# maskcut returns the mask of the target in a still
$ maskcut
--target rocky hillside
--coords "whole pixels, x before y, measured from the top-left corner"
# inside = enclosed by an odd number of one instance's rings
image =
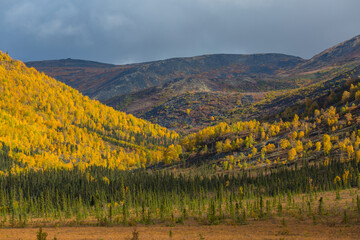
[[[69,59],[54,61],[28,62],[27,66],[35,68],[77,89],[92,98],[104,101],[116,96],[143,90],[150,87],[159,86],[168,82],[184,81],[192,85],[186,84],[188,90],[195,88],[200,91],[221,91],[231,89],[236,89],[239,91],[258,91],[259,88],[279,89],[285,87],[280,84],[266,82],[276,78],[282,75],[299,64],[305,62],[301,58],[280,54],[264,54],[244,55],[218,54],[216,55],[209,55],[187,58],[177,58],[152,62],[119,66]]]
[[[207,55],[188,58],[177,58],[160,61],[118,66],[71,59],[54,61],[32,62],[27,64],[47,73],[73,87],[85,94],[115,108],[173,129],[195,129],[220,121],[228,121],[233,118],[246,120],[262,111],[271,111],[282,112],[290,103],[279,104],[276,109],[271,107],[264,110],[265,103],[273,99],[296,89],[302,89],[331,80],[344,73],[358,66],[360,62],[360,35],[349,40],[328,49],[308,60],[297,57],[280,54],[260,54],[246,55],[224,54]],[[254,104],[261,100],[260,105]]]

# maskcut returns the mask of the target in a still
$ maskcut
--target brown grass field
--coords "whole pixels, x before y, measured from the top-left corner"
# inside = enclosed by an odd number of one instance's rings
[[[305,222],[289,221],[287,226],[283,226],[281,221],[271,220],[264,221],[255,221],[251,222],[247,225],[229,226],[231,225],[203,226],[189,226],[189,225],[170,227],[158,226],[144,226],[135,228],[139,233],[139,239],[149,240],[166,239],[247,239],[360,239],[360,225],[344,226],[329,226],[322,224],[315,225]],[[62,227],[58,228],[51,227],[42,229],[49,234],[47,239],[53,240],[55,236],[59,240],[99,240],[132,239],[132,233],[135,229],[131,227]],[[26,228],[22,229],[0,229],[0,238],[5,240],[35,240],[36,236],[37,228]],[[172,233],[172,238],[170,238],[170,230]]]
[[[330,192],[319,193],[314,196],[314,199],[324,198],[324,215],[316,217],[316,222],[310,217],[305,214],[301,215],[297,214],[297,211],[290,209],[285,213],[285,218],[275,215],[262,219],[248,219],[246,226],[234,224],[230,221],[225,221],[219,225],[207,225],[201,224],[193,219],[186,220],[184,225],[166,226],[166,223],[151,225],[139,225],[135,227],[111,226],[107,227],[103,227],[91,225],[87,226],[58,226],[48,221],[42,231],[48,233],[47,240],[53,240],[55,236],[57,240],[98,240],[133,239],[133,233],[136,228],[140,240],[161,239],[237,239],[347,239],[360,239],[360,214],[355,211],[354,199],[359,193],[359,189],[352,189],[340,191],[341,199],[336,199],[336,192]],[[0,240],[36,240],[36,234],[39,230],[38,224],[30,225],[25,228],[9,228],[5,227],[0,229]],[[343,213],[345,209],[348,212],[349,222],[344,225],[343,218]],[[300,203],[305,195],[295,196],[295,203]],[[313,213],[317,212],[317,200],[314,200]]]

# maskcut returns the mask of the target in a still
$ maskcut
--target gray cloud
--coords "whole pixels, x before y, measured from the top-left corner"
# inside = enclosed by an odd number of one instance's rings
[[[73,58],[87,59],[113,63],[123,63],[147,61],[175,57],[217,53],[252,53],[277,52],[309,58],[330,46],[359,34],[360,14],[360,1],[355,0],[161,0],[17,0],[0,0],[0,50],[9,52],[11,56],[25,61],[46,59]]]

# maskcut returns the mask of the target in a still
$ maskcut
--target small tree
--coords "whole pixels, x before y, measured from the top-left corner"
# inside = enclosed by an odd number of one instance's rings
[[[325,154],[329,154],[330,150],[331,150],[332,146],[330,139],[331,139],[329,135],[325,134],[324,134],[323,138],[323,142],[324,150]]]
[[[44,232],[43,231],[41,226],[39,230],[37,233],[37,240],[46,240],[46,239],[48,235],[48,233]]]
[[[283,149],[285,149],[289,147],[290,146],[290,142],[286,139],[284,138],[280,140],[280,147]]]
[[[288,155],[288,160],[290,161],[294,160],[297,154],[296,150],[297,149],[293,148],[289,150]]]
[[[346,103],[349,99],[351,94],[349,93],[351,92],[345,91],[344,90],[342,97],[342,103]]]

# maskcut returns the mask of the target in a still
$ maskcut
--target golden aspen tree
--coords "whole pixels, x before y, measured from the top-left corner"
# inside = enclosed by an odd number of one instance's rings
[[[352,119],[352,115],[350,112],[345,114],[345,118],[348,126],[349,124],[350,126]]]
[[[299,139],[296,143],[296,152],[300,154],[302,154],[303,150],[303,145],[301,141]]]
[[[354,149],[352,144],[350,143],[351,144],[347,145],[346,150],[348,155],[348,159],[351,159],[353,154],[354,154]]]
[[[253,147],[251,152],[252,152],[253,157],[258,151],[257,148]]]
[[[230,139],[226,139],[222,147],[222,151],[224,152],[228,152],[231,151],[232,147],[231,145],[231,141]]]
[[[290,142],[286,139],[284,138],[282,139],[281,139],[279,143],[281,148],[284,149],[288,148],[290,146]]]
[[[343,102],[341,103],[346,103],[350,98],[351,95],[350,92],[346,91],[344,91],[342,97],[341,101]]]
[[[303,131],[300,131],[298,135],[298,139],[300,139],[304,138],[304,134],[305,135]]]
[[[296,113],[295,115],[292,122],[293,128],[296,129],[298,128],[300,124],[299,119],[299,117]]]
[[[358,90],[357,92],[356,90],[355,96],[355,100],[358,101],[360,100],[360,90]]]
[[[264,146],[261,150],[261,159],[264,160],[265,159],[266,147]]]
[[[347,183],[349,179],[349,172],[351,171],[347,170],[344,170],[344,172],[342,176],[342,177],[344,184],[348,184]]]
[[[325,134],[323,136],[323,144],[324,152],[325,154],[329,154],[330,150],[331,150],[332,146],[330,139],[331,139],[329,135]]]
[[[294,131],[291,135],[291,137],[294,141],[296,139],[298,135],[297,131]]]
[[[322,144],[320,143],[322,142],[316,142],[315,144],[316,150],[317,152],[321,151]]]
[[[355,158],[358,164],[360,161],[360,150],[357,150],[355,156]]]
[[[312,148],[313,146],[313,144],[311,140],[309,140],[305,145],[305,149],[306,151]]]
[[[244,141],[243,140],[242,138],[238,138],[235,140],[235,144],[234,147],[236,147],[232,150],[238,149],[242,146]]]
[[[261,139],[265,139],[266,136],[265,131],[261,131],[261,137],[260,135]]]
[[[216,144],[216,149],[218,153],[221,153],[223,150],[223,143],[220,141],[216,142],[215,146]]]
[[[291,148],[288,153],[288,159],[289,161],[293,161],[296,157],[297,153],[295,148]]]

